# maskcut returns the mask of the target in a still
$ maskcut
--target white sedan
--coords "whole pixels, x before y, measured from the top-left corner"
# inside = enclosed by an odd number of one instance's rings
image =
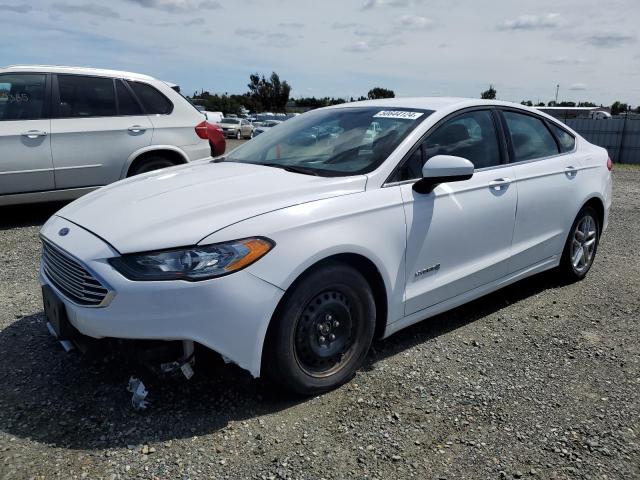
[[[212,349],[257,377],[264,374],[296,393],[315,394],[348,382],[363,361],[374,337],[386,337],[405,327],[552,267],[569,280],[581,280],[592,266],[600,236],[607,226],[611,195],[611,163],[605,150],[588,142],[567,126],[536,110],[505,102],[447,98],[406,98],[359,102],[312,111],[290,120],[232,151],[229,156],[148,173],[107,186],[64,207],[42,227],[43,255],[40,276],[50,330],[62,340],[88,337],[182,341],[187,359],[195,344]],[[373,122],[378,131],[373,142],[364,139]]]

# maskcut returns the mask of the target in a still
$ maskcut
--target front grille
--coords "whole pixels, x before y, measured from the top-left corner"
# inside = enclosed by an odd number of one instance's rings
[[[44,272],[53,285],[70,300],[77,304],[85,306],[100,306],[109,293],[108,289],[77,261],[64,251],[47,241],[43,240],[42,264]]]

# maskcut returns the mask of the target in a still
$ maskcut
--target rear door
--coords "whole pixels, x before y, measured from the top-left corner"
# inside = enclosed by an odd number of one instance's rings
[[[57,189],[104,185],[120,179],[126,162],[133,153],[151,143],[153,127],[138,101],[125,83],[118,79],[106,77],[58,74],[54,76],[53,89],[53,111],[51,144],[55,171],[55,180]]]
[[[54,179],[50,140],[50,122],[48,108],[48,97],[49,75],[42,73],[0,73],[0,195],[6,194],[45,191],[54,189]]]
[[[405,314],[408,315],[474,289],[503,277],[506,273],[510,254],[517,200],[516,186],[511,183],[513,175],[512,169],[506,162],[504,143],[497,116],[489,108],[464,112],[445,120],[432,131],[396,175],[395,180],[399,182],[405,210],[407,229]],[[439,184],[430,194],[419,194],[412,189],[412,180],[420,178],[422,166],[431,157],[440,154],[460,156],[470,160],[475,166],[473,177],[469,180]]]
[[[582,176],[580,161],[575,153],[575,139],[567,132],[537,115],[517,110],[502,109],[502,114],[508,139],[511,162],[518,191],[518,205],[509,272],[516,272],[561,254],[564,246],[568,230],[573,221],[578,208],[576,190]],[[554,132],[556,128],[563,132]]]

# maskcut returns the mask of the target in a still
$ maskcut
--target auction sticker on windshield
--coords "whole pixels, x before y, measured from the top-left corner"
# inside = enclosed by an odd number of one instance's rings
[[[400,119],[415,120],[420,117],[425,113],[421,112],[401,111],[380,111],[372,117],[375,118],[383,118]]]

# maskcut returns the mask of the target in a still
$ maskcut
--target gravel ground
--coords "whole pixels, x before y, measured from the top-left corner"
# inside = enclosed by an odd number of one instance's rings
[[[146,412],[133,412],[126,386],[132,367],[119,360],[102,361],[64,352],[45,330],[37,278],[39,227],[60,205],[0,209],[0,422],[0,478],[245,478],[249,479],[320,478],[546,478],[619,479],[640,478],[640,325],[640,259],[636,253],[640,238],[640,168],[616,168],[615,196],[610,225],[601,244],[595,264],[585,281],[564,287],[551,273],[540,275],[413,327],[375,345],[366,365],[351,383],[335,391],[312,399],[291,399],[230,365],[198,372],[192,380],[145,378],[153,403]]]

